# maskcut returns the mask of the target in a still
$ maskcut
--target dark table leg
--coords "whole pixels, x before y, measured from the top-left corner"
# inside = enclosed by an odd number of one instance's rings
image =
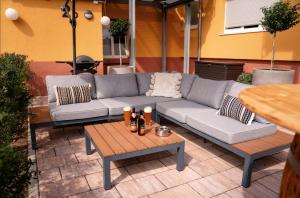
[[[182,171],[184,168],[184,143],[182,143],[177,149],[177,164],[176,168],[178,171]]]
[[[91,149],[91,139],[85,130],[85,139],[86,153],[88,155],[92,154]]]
[[[111,189],[112,185],[111,187],[111,182],[110,167],[110,160],[106,158],[103,158],[103,175],[104,189],[107,190]]]

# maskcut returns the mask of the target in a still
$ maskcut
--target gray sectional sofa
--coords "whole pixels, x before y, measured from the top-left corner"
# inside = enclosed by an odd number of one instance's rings
[[[146,106],[151,106],[154,110],[154,116],[158,122],[160,117],[164,117],[221,146],[228,150],[237,154],[245,159],[243,182],[242,185],[247,188],[250,185],[252,166],[253,161],[258,158],[252,158],[233,149],[233,148],[229,145],[254,139],[272,134],[276,132],[276,126],[257,116],[251,125],[246,125],[240,122],[230,118],[218,115],[217,112],[221,105],[225,93],[235,96],[237,96],[241,90],[249,86],[232,81],[218,81],[203,79],[194,75],[182,74],[182,81],[180,90],[183,97],[179,99],[160,97],[149,97],[144,95],[150,87],[151,74],[145,73],[137,73],[135,74],[105,75],[97,75],[85,74],[74,76],[47,76],[46,81],[48,93],[49,107],[50,112],[54,125],[61,126],[77,123],[86,123],[104,120],[109,120],[122,117],[123,107],[128,106],[134,107],[138,110],[142,109]],[[57,106],[53,86],[67,86],[87,84],[91,84],[92,98],[92,102]]]

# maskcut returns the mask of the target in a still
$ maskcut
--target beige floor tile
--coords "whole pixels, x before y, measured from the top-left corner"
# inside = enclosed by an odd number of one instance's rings
[[[101,166],[97,160],[92,160],[94,161],[89,161],[71,165],[67,165],[65,166],[60,168],[62,176],[63,179],[67,179],[76,177],[90,174],[102,171],[102,167]]]
[[[159,159],[166,167],[170,169],[175,169],[177,164],[177,163],[176,159],[177,160],[176,156],[172,155],[168,157],[166,157]]]
[[[159,173],[155,175],[163,184],[169,188],[172,187],[179,185],[201,178],[201,176],[194,171],[188,167],[184,167],[186,168],[182,171],[178,171],[175,169],[170,170],[165,172]]]
[[[185,152],[185,163],[188,165],[194,163],[199,162],[210,159],[215,157],[216,156],[204,149],[197,149],[195,150]]]
[[[214,198],[233,198],[228,195],[223,193],[223,194],[218,195],[213,197]]]
[[[111,181],[114,186],[115,184],[131,180],[133,179],[128,175],[127,171],[123,168],[118,168],[120,169],[115,169],[111,170]],[[103,172],[99,172],[97,173],[90,174],[85,176],[91,189],[103,188]]]
[[[101,189],[98,189],[90,191],[83,193],[82,193],[75,195],[69,197],[71,198],[119,198],[121,197],[117,190],[114,188],[113,188],[109,190],[104,190],[104,188],[99,188]]]
[[[59,168],[52,168],[54,169],[50,169],[42,171],[41,171],[38,177],[39,181],[39,185],[44,184],[52,182],[56,182],[61,180],[61,176],[60,173]]]
[[[64,180],[62,180],[58,182],[52,183],[43,184],[39,186],[40,190],[40,196],[43,197],[52,197],[54,198],[59,197],[68,196],[85,192],[89,191],[90,189],[84,177],[77,177],[79,178]]]
[[[79,162],[83,162],[88,161],[100,159],[100,154],[99,156],[98,152],[94,152],[93,154],[89,155],[87,155],[85,151],[83,152],[81,152],[75,153],[75,155]]]
[[[38,159],[45,158],[54,157],[55,155],[55,153],[54,148],[47,148],[45,149],[42,147],[36,150],[36,158]]]
[[[231,190],[225,193],[231,197],[238,198],[245,198],[243,197],[250,198],[277,198],[278,196],[279,195],[275,193],[268,189],[262,185],[256,182],[253,182],[250,187],[246,188],[241,187]]]
[[[203,177],[205,177],[231,168],[229,165],[218,158],[213,158],[208,160],[196,163],[189,165],[189,167],[195,171]]]
[[[286,161],[287,160],[288,152],[289,151],[282,151],[282,152],[275,154],[271,157],[273,157],[278,160],[282,161]]]
[[[201,196],[190,187],[190,186],[186,184],[175,187],[167,189],[167,190],[150,195],[148,196],[151,198],[201,198]]]
[[[234,183],[230,180],[224,176],[220,174],[216,174],[207,177],[190,182],[189,185],[202,196],[205,197],[210,197],[218,195],[232,189],[240,185]]]
[[[44,158],[37,160],[38,170],[44,170],[53,168],[60,167],[67,165],[75,164],[78,163],[76,158],[74,154],[67,154],[69,155],[64,155],[47,158]]]
[[[224,161],[224,162],[228,164],[232,167],[234,167],[242,165],[244,161],[243,158],[240,157],[232,153],[227,153],[229,154],[226,154],[219,156],[219,159]]]
[[[117,184],[116,187],[118,191],[121,195],[123,197],[137,197],[146,196],[146,195],[155,193],[166,189],[166,187],[158,180],[152,175],[146,177],[135,180],[132,180],[130,181]]]
[[[280,193],[280,188],[282,175],[282,171],[279,172],[271,175],[269,175],[258,180],[257,182],[263,185],[274,192],[278,194]]]
[[[153,161],[144,162],[136,164],[131,165],[126,167],[127,170],[132,177],[136,179],[139,178],[155,174],[161,172],[169,170],[165,165],[158,160],[151,160]]]

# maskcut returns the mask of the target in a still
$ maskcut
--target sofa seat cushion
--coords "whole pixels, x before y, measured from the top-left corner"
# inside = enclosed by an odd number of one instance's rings
[[[154,110],[156,107],[156,103],[159,102],[178,100],[178,99],[162,97],[142,96],[135,96],[131,97],[120,97],[112,98],[100,99],[101,103],[106,106],[109,110],[109,115],[121,115],[123,112],[123,108],[127,106],[134,107],[135,107],[137,111],[144,110],[142,109],[146,106],[151,106]]]
[[[156,109],[157,111],[158,112],[162,114],[170,117],[182,123],[186,123],[186,118],[189,114],[198,112],[211,109],[210,107],[199,104],[191,101],[185,100],[180,100],[176,101],[173,101],[157,103]]]
[[[108,109],[98,100],[93,100],[87,103],[80,103],[74,104],[62,105],[58,106],[55,102],[53,103],[49,103],[49,110],[53,121],[62,121],[71,120],[84,119],[98,117],[107,116],[108,114]]]
[[[246,125],[238,121],[228,117],[222,116],[216,114],[217,110],[209,110],[205,111],[196,113],[192,113],[187,116],[187,124],[192,127],[217,139],[226,143],[231,144],[242,142],[259,138],[261,137],[270,135],[276,132],[276,126],[272,124],[265,124],[254,122],[250,125]]]

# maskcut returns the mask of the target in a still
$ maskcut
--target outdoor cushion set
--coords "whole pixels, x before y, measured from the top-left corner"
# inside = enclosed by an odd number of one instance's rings
[[[154,93],[153,78],[154,74],[148,73],[137,73],[133,74],[97,75],[88,74],[56,76],[47,76],[46,81],[48,93],[49,111],[54,125],[61,126],[65,126],[71,124],[82,124],[104,120],[111,120],[123,117],[123,108],[127,106],[135,107],[137,111],[142,110],[146,106],[151,106],[153,110],[153,117],[158,123],[161,116],[176,123],[203,137],[244,158],[245,158],[244,173],[242,185],[246,187],[250,186],[253,159],[232,149],[231,145],[237,143],[255,139],[276,133],[276,126],[257,116],[254,119],[254,114],[248,112],[247,116],[248,120],[244,124],[241,118],[235,114],[235,119],[228,117],[228,108],[233,102],[232,98],[237,97],[240,91],[251,86],[233,81],[220,81],[204,79],[192,74],[179,74],[180,84],[176,85],[180,93],[174,93],[176,97],[149,96]],[[54,87],[80,86],[81,85],[89,85],[91,93],[91,101],[87,102],[63,105],[58,105],[56,100],[57,94]],[[245,113],[246,108],[244,109],[239,106],[233,106],[235,110],[239,109],[239,112]],[[228,95],[232,97],[227,99],[227,105],[222,105]],[[158,78],[161,73],[155,73]]]

